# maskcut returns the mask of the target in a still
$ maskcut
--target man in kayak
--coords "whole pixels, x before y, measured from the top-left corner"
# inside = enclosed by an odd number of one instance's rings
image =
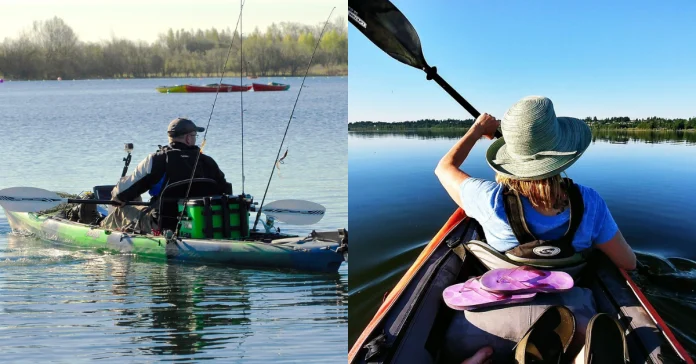
[[[228,185],[224,175],[213,158],[201,153],[200,148],[196,146],[197,133],[205,131],[203,127],[196,126],[191,120],[184,118],[176,118],[170,122],[168,129],[169,145],[163,147],[156,152],[149,155],[139,163],[131,175],[121,178],[112,191],[112,200],[122,205],[109,213],[100,225],[105,228],[119,230],[130,228],[142,233],[149,233],[155,228],[163,228],[154,226],[156,222],[151,206],[140,206],[124,205],[124,201],[135,201],[142,194],[148,191],[152,197],[151,201],[156,200],[167,185],[179,181],[190,179],[193,174],[195,178],[208,178],[217,181],[217,188],[210,191],[210,196],[226,192]],[[168,196],[166,197],[185,198],[183,196]],[[195,165],[195,176],[193,173]]]

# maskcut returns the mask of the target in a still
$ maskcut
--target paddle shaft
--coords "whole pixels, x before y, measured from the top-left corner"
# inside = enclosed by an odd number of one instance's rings
[[[439,85],[452,97],[472,115],[475,119],[479,117],[480,113],[452,87],[437,73],[437,68],[426,65],[423,68],[424,72],[428,75],[425,77],[429,80],[433,80]],[[500,130],[496,130],[495,135],[496,139],[502,137]]]
[[[116,206],[120,204],[112,200],[105,200],[83,199],[67,199],[67,203],[90,204],[107,204]],[[130,202],[125,202],[125,205],[150,206],[150,202],[134,201],[128,201]]]

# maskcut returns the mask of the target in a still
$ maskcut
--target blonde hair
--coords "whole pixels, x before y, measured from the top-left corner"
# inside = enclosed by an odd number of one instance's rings
[[[513,190],[526,197],[534,207],[549,210],[561,208],[564,204],[566,193],[565,184],[560,174],[540,180],[519,180],[498,174],[496,174],[496,182],[508,187],[509,190]]]

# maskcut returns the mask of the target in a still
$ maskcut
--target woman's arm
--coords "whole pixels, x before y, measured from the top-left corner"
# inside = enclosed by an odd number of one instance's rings
[[[445,189],[453,200],[461,207],[461,200],[459,194],[459,189],[462,182],[470,176],[459,168],[466,158],[476,141],[483,136],[492,139],[495,132],[500,124],[500,122],[490,115],[485,113],[480,115],[472,126],[466,133],[450,150],[440,161],[435,170],[436,175]]]
[[[597,246],[603,253],[607,255],[614,264],[618,267],[627,270],[634,270],[636,267],[636,258],[635,254],[622,235],[620,231],[617,231],[613,238],[606,242],[598,245]]]

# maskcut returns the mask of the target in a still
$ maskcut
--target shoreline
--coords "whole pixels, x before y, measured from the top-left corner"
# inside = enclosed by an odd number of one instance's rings
[[[219,76],[167,76],[163,77],[127,77],[95,78],[86,78],[64,79],[60,80],[54,79],[4,79],[0,77],[3,81],[3,83],[10,82],[27,82],[66,81],[81,81],[104,80],[137,80],[160,79],[219,79]],[[281,77],[286,78],[301,78],[305,75],[297,75],[293,76],[287,75],[274,75],[272,76],[259,76],[256,78],[244,78],[244,80],[252,82],[269,78],[277,78]],[[344,75],[343,73],[337,74],[324,74],[320,73],[316,74],[308,74],[307,77],[348,77],[347,71]],[[233,78],[239,78],[239,75],[231,75],[223,77],[223,80]]]
[[[349,126],[348,131],[351,132],[383,133],[392,132],[417,132],[421,131],[430,132],[457,132],[466,131],[470,128],[407,128],[401,129],[401,128],[377,130],[373,129],[356,129]],[[696,129],[682,129],[678,130],[672,129],[650,129],[628,128],[594,128],[590,127],[591,131],[619,131],[642,132],[696,132]]]

